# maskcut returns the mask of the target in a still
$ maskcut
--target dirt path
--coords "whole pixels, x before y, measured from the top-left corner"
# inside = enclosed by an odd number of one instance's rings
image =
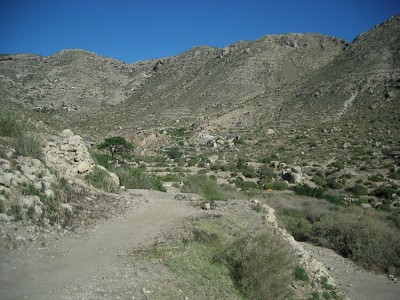
[[[325,267],[329,269],[329,273],[334,279],[339,289],[343,292],[347,299],[356,300],[396,300],[400,299],[400,283],[396,283],[388,278],[387,276],[375,274],[364,270],[357,266],[350,260],[342,257],[329,249],[318,247],[305,243],[301,243],[311,254],[315,258],[322,263]]]
[[[83,291],[96,281],[102,280],[107,273],[121,268],[121,261],[119,256],[124,254],[127,250],[152,243],[164,232],[171,229],[184,219],[202,212],[198,208],[196,209],[186,202],[174,200],[172,193],[165,193],[143,190],[133,190],[125,193],[132,193],[132,197],[141,197],[146,204],[122,217],[110,220],[92,229],[88,229],[75,235],[59,239],[54,245],[44,248],[37,248],[19,252],[15,257],[2,257],[0,261],[0,299],[79,299],[74,296],[78,290],[82,298]]]
[[[0,299],[132,299],[151,299],[151,289],[163,288],[156,283],[174,280],[166,267],[145,264],[139,265],[134,263],[127,253],[132,250],[147,246],[165,238],[166,234],[179,227],[185,219],[206,214],[186,201],[179,201],[174,198],[175,194],[144,190],[126,190],[124,195],[141,204],[129,210],[122,216],[114,218],[99,224],[94,228],[87,229],[49,241],[49,245],[24,248],[0,257]],[[314,257],[328,268],[331,276],[335,279],[339,289],[343,291],[349,300],[367,300],[371,299],[394,300],[400,299],[400,283],[395,283],[385,276],[371,273],[360,269],[350,261],[341,257],[330,250],[303,243],[303,245]]]

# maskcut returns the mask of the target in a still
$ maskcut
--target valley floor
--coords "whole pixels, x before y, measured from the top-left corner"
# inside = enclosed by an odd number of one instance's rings
[[[127,212],[123,216],[112,218],[93,227],[54,239],[42,246],[38,245],[2,253],[0,260],[0,299],[157,299],[157,289],[161,289],[164,284],[172,283],[174,278],[166,267],[161,264],[147,263],[143,261],[136,263],[130,251],[153,245],[181,226],[185,220],[210,213],[202,210],[188,202],[175,200],[173,192],[164,193],[146,190],[126,190],[127,195],[142,204]],[[395,284],[386,277],[361,270],[352,263],[329,250],[303,244],[316,259],[321,261],[329,268],[341,291],[351,300],[372,299],[392,300],[400,298],[400,283]],[[187,299],[184,291],[182,291],[182,299]]]

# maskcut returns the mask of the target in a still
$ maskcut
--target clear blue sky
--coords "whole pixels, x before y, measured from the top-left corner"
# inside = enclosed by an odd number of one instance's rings
[[[229,45],[239,40],[254,40],[268,34],[277,34],[293,32],[302,33],[320,33],[341,38],[350,42],[359,34],[382,22],[391,16],[400,13],[400,0],[185,0],[21,0],[0,0],[0,53],[33,53],[47,56],[67,48],[79,48],[130,63],[136,61],[169,56],[178,54],[195,46],[204,45],[222,47]]]

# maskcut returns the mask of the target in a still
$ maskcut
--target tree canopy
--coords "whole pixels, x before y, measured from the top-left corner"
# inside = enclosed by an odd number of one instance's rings
[[[133,148],[132,144],[127,141],[126,140],[126,139],[120,136],[116,136],[114,137],[106,138],[103,143],[98,146],[99,149],[108,149],[110,152],[112,157],[114,158],[115,154],[119,152],[123,152],[123,151],[132,149]]]

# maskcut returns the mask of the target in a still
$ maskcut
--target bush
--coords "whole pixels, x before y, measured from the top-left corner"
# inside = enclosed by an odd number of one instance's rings
[[[309,281],[309,277],[306,271],[303,267],[302,267],[299,266],[295,268],[294,273],[295,279],[302,281],[306,281],[305,282]]]
[[[291,298],[292,292],[290,286],[293,279],[293,270],[296,264],[295,260],[291,254],[289,246],[276,236],[268,232],[262,232],[253,236],[249,235],[238,238],[219,255],[218,259],[228,266],[231,271],[231,275],[235,283],[241,292],[249,299],[287,299]]]
[[[355,184],[353,187],[349,188],[349,191],[353,193],[356,196],[360,196],[367,195],[368,193],[368,189],[363,185],[359,184]]]
[[[332,168],[333,167],[337,169],[337,170],[341,170],[344,169],[345,165],[343,161],[339,160],[336,161],[331,164]]]
[[[321,246],[329,248],[334,250],[341,255],[349,258],[366,268],[377,271],[383,271],[394,267],[400,274],[400,237],[398,229],[392,227],[385,221],[377,217],[376,212],[368,212],[360,208],[352,207],[351,208],[341,209],[324,216],[317,222],[313,224],[312,240]]]
[[[107,171],[102,169],[96,166],[92,173],[89,174],[85,176],[85,180],[91,185],[97,188],[107,192],[115,192],[117,186],[115,182],[109,175]]]
[[[321,176],[315,175],[312,180],[315,184],[321,187],[325,187],[327,185],[327,181]]]
[[[22,122],[18,120],[20,119],[13,113],[3,111],[0,116],[0,135],[2,136],[17,137],[21,135],[26,129]]]
[[[250,166],[248,166],[242,170],[242,173],[244,177],[249,178],[256,178],[257,176],[257,174],[254,168]]]
[[[389,178],[397,180],[400,180],[400,171],[393,171],[389,174]]]
[[[263,188],[266,190],[270,189],[275,190],[287,190],[289,189],[289,185],[284,181],[280,180],[278,180],[271,183],[266,183]]]
[[[166,151],[166,155],[171,159],[175,159],[174,160],[181,158],[183,154],[179,149],[178,147],[173,147],[171,148]]]
[[[280,220],[296,241],[308,241],[311,235],[312,231],[312,224],[308,222],[306,216],[301,212],[294,209],[285,209],[279,214]]]
[[[378,173],[376,174],[375,174],[369,177],[368,179],[374,182],[379,182],[384,181],[384,175],[379,173]]]
[[[95,152],[91,152],[91,156],[96,164],[102,166],[108,170],[112,169],[111,168],[111,163],[110,165],[109,161],[112,161],[112,156],[111,156],[107,154],[99,153]]]
[[[181,176],[174,174],[167,174],[164,176],[160,177],[160,179],[164,182],[180,182],[181,180]]]
[[[294,192],[298,195],[300,195],[322,199],[325,191],[324,190],[324,189],[319,187],[313,188],[306,184],[300,184],[302,185],[297,185],[292,188]]]
[[[274,155],[267,156],[261,159],[261,162],[264,163],[268,164],[269,163],[272,161],[277,160],[279,157],[277,155],[273,154]]]
[[[264,165],[264,166],[261,167],[258,173],[258,174],[261,179],[265,179],[270,180],[273,178],[274,178],[275,174],[273,170],[269,167]]]
[[[244,181],[241,177],[237,177],[239,178],[236,178],[235,183],[236,187],[240,188],[241,190],[245,192],[250,190],[254,190],[258,188],[258,185],[253,181]]]
[[[18,156],[33,157],[31,158],[41,159],[43,156],[43,150],[40,144],[33,136],[24,134],[15,138],[13,145],[13,146],[15,150],[15,154]]]
[[[184,181],[184,185],[181,191],[185,193],[194,193],[199,195],[210,201],[221,200],[225,200],[225,196],[220,187],[216,181],[206,176],[206,175],[201,174],[199,175],[192,175],[187,177]]]
[[[373,194],[374,196],[387,199],[391,199],[393,194],[395,194],[397,193],[397,189],[395,187],[391,186],[382,185],[378,187],[371,193]]]
[[[116,167],[112,170],[118,176],[120,180],[120,184],[130,189],[149,189],[161,191],[165,192],[166,190],[160,178],[156,176],[145,173],[144,169],[138,168],[134,168],[126,166],[121,167]]]
[[[339,181],[335,179],[329,179],[327,183],[327,186],[332,189],[342,189],[344,184]]]

